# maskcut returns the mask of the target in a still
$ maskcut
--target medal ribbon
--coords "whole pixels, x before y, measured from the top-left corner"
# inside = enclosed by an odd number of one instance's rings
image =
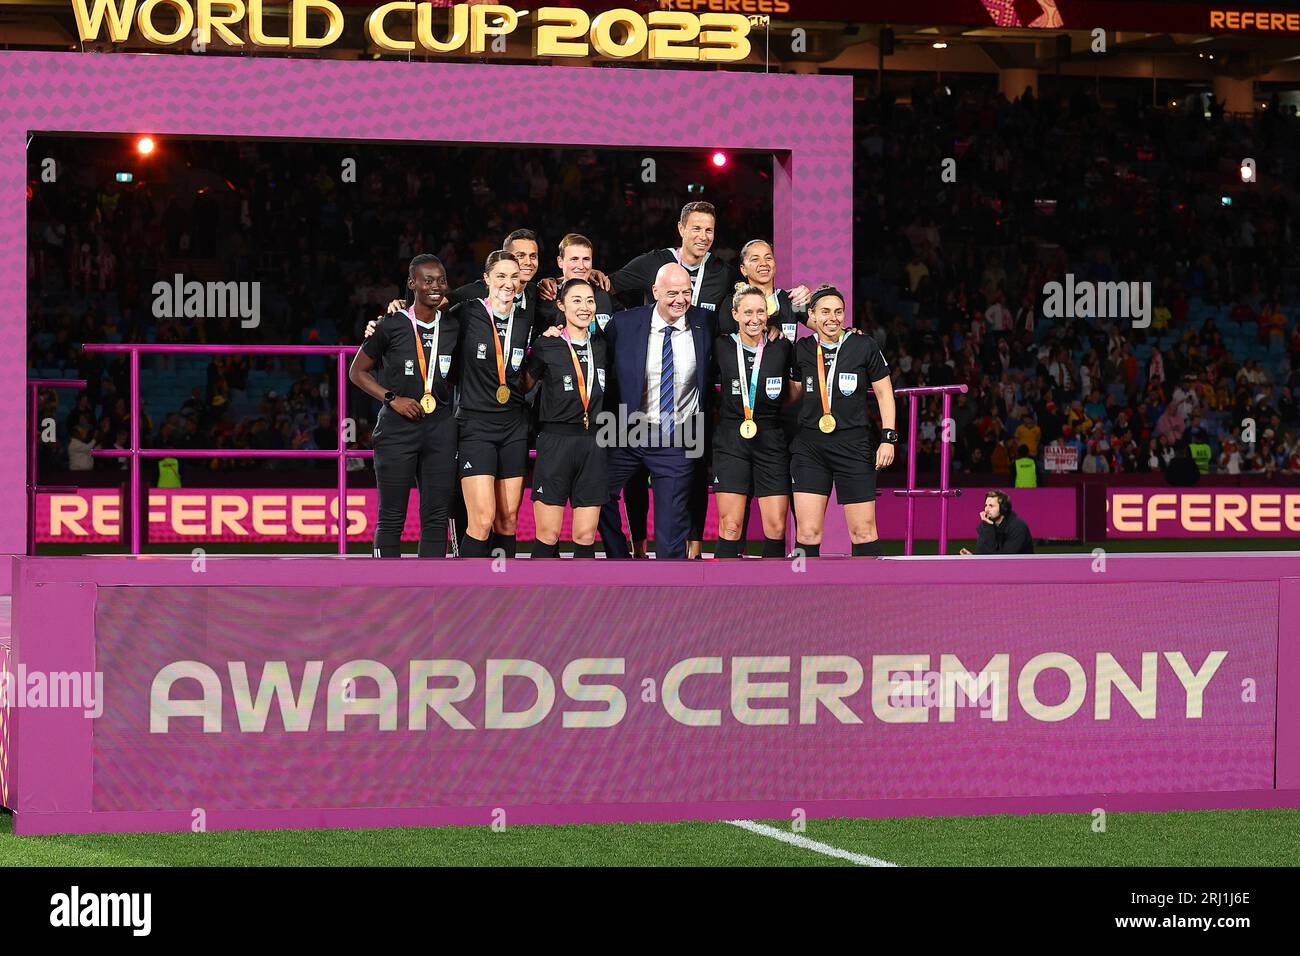
[[[825,368],[822,345],[820,335],[818,335],[817,344],[817,365],[823,415],[828,415],[831,411],[831,400],[830,383],[833,383],[839,352],[838,347],[832,357],[829,371]],[[845,332],[842,330],[836,344],[842,343]]]
[[[412,324],[420,370],[424,385],[424,394],[432,394],[433,373],[437,364],[440,327],[440,310],[436,312],[433,328],[433,339],[430,359],[426,361],[421,335],[414,311],[414,305],[405,311]]]
[[[592,379],[593,375],[592,369],[594,365],[594,344],[589,334],[586,343],[588,352],[587,359],[588,370],[585,376],[568,330],[567,328],[561,332],[561,336],[565,341],[569,350],[576,374],[580,399],[583,407],[585,428],[588,420],[588,410],[590,399],[586,383]]]
[[[752,420],[757,391],[757,386],[765,343],[765,336],[761,335],[757,346],[753,368],[750,375],[747,390],[742,388],[742,403],[745,420]],[[732,337],[736,344],[736,352],[738,367],[738,374],[743,382],[744,374],[744,351],[742,341],[738,333],[733,333]]]
[[[501,339],[496,329],[495,314],[488,298],[480,301],[487,313],[495,347],[497,367],[498,371],[499,385],[503,386],[507,384],[503,349]],[[505,339],[507,346],[512,340],[513,320],[517,311],[512,303],[511,311],[506,324]]]

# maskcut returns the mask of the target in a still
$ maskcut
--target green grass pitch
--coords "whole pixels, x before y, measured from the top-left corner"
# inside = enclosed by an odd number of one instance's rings
[[[625,824],[549,826],[464,827],[357,830],[243,831],[200,833],[14,837],[11,814],[0,814],[0,866],[751,866],[850,866],[855,864],[723,823]],[[1300,863],[1300,809],[1108,814],[1104,832],[1096,832],[1092,814],[1054,814],[957,818],[849,819],[808,820],[802,837],[850,852],[904,866],[1294,866]],[[791,821],[765,821],[788,833]]]

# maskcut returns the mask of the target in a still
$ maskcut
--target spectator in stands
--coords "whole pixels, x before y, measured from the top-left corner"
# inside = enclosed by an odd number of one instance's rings
[[[1233,475],[1241,474],[1242,469],[1242,461],[1239,449],[1235,441],[1231,437],[1223,440],[1221,451],[1218,460],[1217,473]]]
[[[85,425],[79,425],[69,442],[68,455],[70,471],[91,471],[94,466],[94,459],[91,454],[95,446],[92,441],[90,428]]]
[[[1180,442],[1176,445],[1174,457],[1165,469],[1165,478],[1170,485],[1175,486],[1189,487],[1197,484],[1200,478],[1200,472],[1190,455],[1187,442]]]
[[[1035,458],[1038,452],[1038,448],[1042,435],[1042,430],[1034,421],[1032,414],[1026,411],[1022,417],[1021,423],[1017,428],[1014,435],[1018,449],[1023,448],[1028,457]],[[1021,456],[1018,450],[1017,457]]]
[[[1022,443],[1018,449],[1014,463],[1015,487],[1020,488],[1030,488],[1037,487],[1037,465],[1034,457],[1030,455],[1028,447]]]

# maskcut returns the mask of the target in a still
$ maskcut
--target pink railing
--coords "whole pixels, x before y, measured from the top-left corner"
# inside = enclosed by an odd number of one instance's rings
[[[39,493],[72,493],[78,489],[61,486],[42,486],[38,484],[37,470],[38,437],[40,429],[38,414],[39,390],[43,388],[58,388],[85,389],[87,384],[84,379],[29,378],[27,382],[29,415],[29,444],[27,489],[28,523],[27,555],[35,556],[37,497]]]
[[[140,459],[145,458],[335,458],[337,462],[338,554],[347,554],[346,483],[346,459],[373,457],[373,451],[358,449],[348,449],[344,440],[348,378],[344,353],[355,353],[357,345],[304,346],[161,345],[155,344],[85,344],[84,351],[103,353],[127,353],[129,363],[129,385],[131,417],[128,449],[96,449],[92,455],[109,458],[129,458],[129,520],[130,554],[141,553],[141,511]],[[333,355],[337,361],[337,382],[335,390],[338,438],[336,450],[265,449],[145,449],[140,446],[139,423],[140,396],[139,381],[139,356],[143,354],[238,354],[279,355]]]
[[[344,440],[348,378],[344,354],[354,352],[356,345],[300,346],[165,345],[161,344],[85,344],[85,352],[126,353],[129,361],[130,427],[128,449],[97,449],[91,453],[97,457],[129,459],[129,505],[124,510],[128,513],[130,554],[141,554],[142,519],[140,462],[142,458],[276,458],[337,459],[338,554],[347,554],[346,488],[348,458],[373,458],[373,451],[347,448]],[[336,450],[264,449],[148,449],[140,447],[140,411],[139,358],[141,354],[181,354],[329,355],[337,359],[335,395],[338,434]],[[916,498],[938,497],[940,502],[938,553],[947,553],[948,500],[962,493],[948,486],[952,443],[941,431],[940,487],[936,489],[916,489],[917,421],[919,417],[919,398],[937,394],[942,396],[941,430],[951,419],[951,395],[968,391],[966,384],[897,389],[895,395],[909,399],[907,489],[894,489],[892,494],[907,498],[905,555],[913,554]],[[36,408],[39,387],[85,388],[85,380],[61,379],[28,379],[32,419],[28,482],[29,528],[28,554],[34,553],[35,543],[36,494],[73,490],[36,485]]]
[[[943,386],[929,386],[897,389],[894,395],[908,398],[910,404],[908,420],[908,438],[907,489],[893,489],[893,495],[907,497],[907,510],[905,556],[913,554],[915,502],[917,498],[939,497],[940,511],[938,554],[946,554],[949,499],[961,495],[960,489],[952,489],[949,485],[951,446],[957,437],[944,434],[951,419],[951,398],[953,393],[967,393],[968,387],[964,384]],[[941,449],[940,484],[939,489],[916,489],[917,426],[921,398],[935,394],[942,394],[942,408],[940,428]]]

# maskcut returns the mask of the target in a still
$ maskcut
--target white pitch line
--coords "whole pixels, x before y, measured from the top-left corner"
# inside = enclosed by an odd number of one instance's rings
[[[730,820],[729,824],[748,831],[775,839],[798,847],[825,855],[849,861],[857,865],[872,867],[894,867],[898,865],[891,862],[852,852],[810,839],[800,835],[748,820]]]

